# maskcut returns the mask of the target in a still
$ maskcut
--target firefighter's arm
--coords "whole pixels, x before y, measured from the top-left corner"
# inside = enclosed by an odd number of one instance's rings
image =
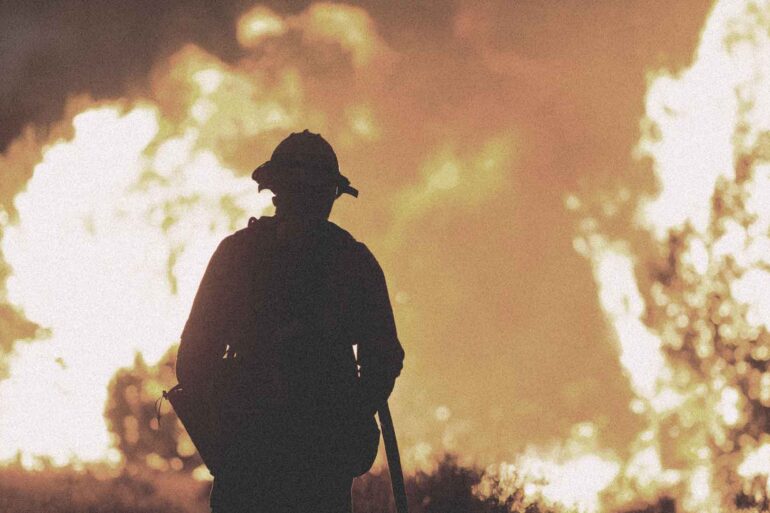
[[[362,271],[360,277],[361,282],[360,317],[358,338],[358,359],[360,367],[361,399],[365,408],[372,412],[386,401],[403,366],[404,351],[398,338],[394,318],[383,271],[374,257],[367,249],[364,253]]]
[[[229,282],[230,262],[227,239],[219,244],[210,260],[197,291],[189,316],[183,330],[177,356],[176,371],[178,382],[183,385],[191,385],[208,382],[211,378],[217,359],[221,359],[226,347],[225,328],[227,310],[230,302],[231,286]]]

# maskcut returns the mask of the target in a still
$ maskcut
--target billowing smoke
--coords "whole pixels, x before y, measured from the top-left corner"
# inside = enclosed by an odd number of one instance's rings
[[[622,242],[626,221],[584,220],[580,231],[594,237],[573,243],[573,211],[592,201],[603,211],[631,218],[640,190],[654,192],[654,181],[630,159],[644,105],[644,73],[649,66],[682,64],[690,55],[709,2],[695,1],[654,8],[643,2],[596,2],[579,10],[566,4],[460,2],[417,9],[407,3],[263,5],[234,8],[225,42],[188,37],[174,21],[167,42],[151,19],[159,54],[138,71],[113,76],[95,57],[73,58],[96,77],[112,77],[108,88],[68,97],[60,121],[27,129],[1,155],[2,253],[9,268],[0,342],[7,378],[0,382],[0,460],[19,453],[30,467],[38,456],[52,456],[55,461],[115,459],[101,414],[110,376],[139,350],[151,362],[176,341],[204,265],[219,239],[266,211],[270,195],[259,195],[247,175],[288,132],[309,128],[332,141],[345,173],[363,193],[358,200],[341,200],[332,217],[371,247],[385,268],[407,359],[393,402],[409,468],[427,465],[444,450],[486,463],[505,460],[551,484],[528,490],[591,510],[599,505],[599,492],[622,480],[657,479],[650,498],[677,478],[657,471],[648,440],[647,402],[654,401],[658,369],[668,365],[643,317],[647,293]],[[49,436],[31,435],[39,425],[57,426]],[[639,358],[650,362],[645,373],[630,370]],[[90,92],[89,84],[78,83],[65,91]],[[619,325],[635,330],[626,345]],[[604,194],[608,184],[621,183],[618,194]],[[65,45],[67,58],[81,50]],[[576,487],[575,478],[593,476]]]

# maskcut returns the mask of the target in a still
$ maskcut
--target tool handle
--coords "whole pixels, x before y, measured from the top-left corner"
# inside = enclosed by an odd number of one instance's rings
[[[398,513],[408,513],[408,506],[402,468],[396,436],[392,418],[387,401],[379,408],[378,412],[387,458],[396,509]]]

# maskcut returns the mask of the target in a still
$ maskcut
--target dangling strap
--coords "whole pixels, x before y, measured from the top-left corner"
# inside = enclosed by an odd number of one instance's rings
[[[161,397],[158,398],[155,403],[155,408],[157,423],[157,429],[160,430],[161,412],[162,402],[164,399],[168,399],[168,393],[165,389],[162,393]]]

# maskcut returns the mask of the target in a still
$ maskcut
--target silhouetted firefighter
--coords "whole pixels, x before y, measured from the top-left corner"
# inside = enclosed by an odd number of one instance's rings
[[[400,372],[404,355],[397,334],[382,269],[366,246],[327,219],[335,200],[345,193],[358,197],[358,192],[340,172],[333,148],[319,135],[307,131],[291,134],[276,147],[270,160],[257,168],[252,176],[262,188],[274,192],[275,216],[249,220],[249,226],[225,238],[216,250],[204,274],[181,339],[177,363],[178,387],[168,395],[214,477],[210,507],[215,512],[350,512],[352,478],[369,470],[377,451],[380,434],[373,416],[378,408],[388,444],[387,399]]]

